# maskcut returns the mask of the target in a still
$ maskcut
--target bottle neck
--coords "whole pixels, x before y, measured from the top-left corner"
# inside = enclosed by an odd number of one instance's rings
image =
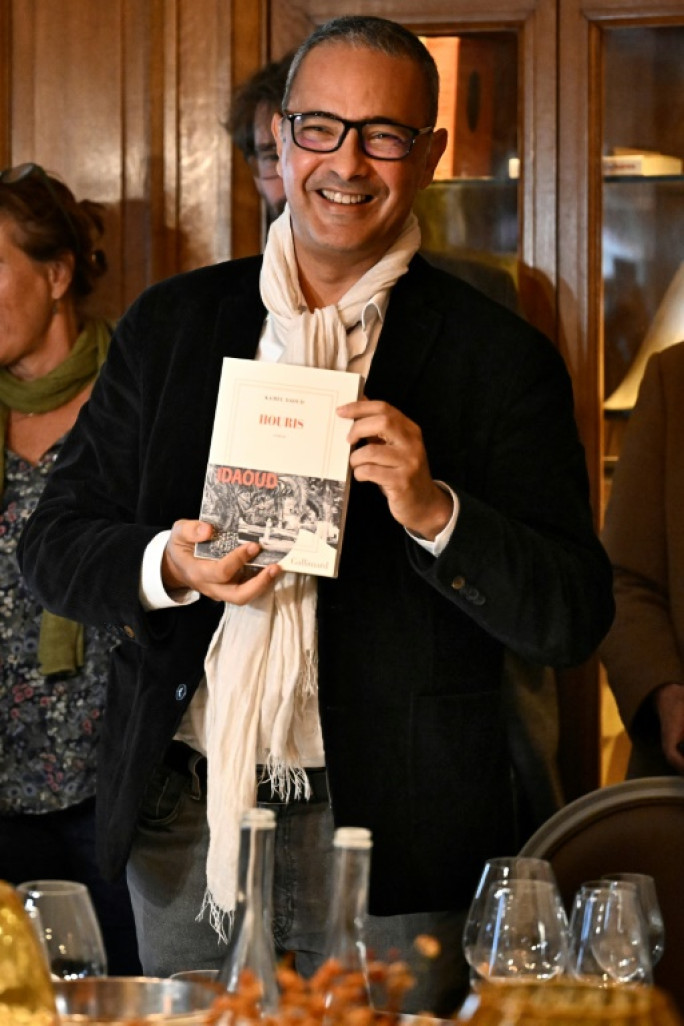
[[[255,914],[271,917],[275,830],[243,825],[241,829],[238,870],[237,907],[247,904]]]
[[[330,925],[326,956],[342,962],[345,968],[358,967],[365,959],[365,947],[363,941],[363,927],[367,909],[370,860],[370,850],[337,847],[335,851]]]
[[[254,996],[253,1018],[257,1019],[276,1012],[278,1004],[278,986],[276,976],[276,960],[272,929],[272,900],[275,837],[275,818],[271,811],[266,818],[264,809],[253,809],[243,817],[241,825],[238,870],[237,900],[226,955],[218,979],[229,993],[240,993],[245,986]]]

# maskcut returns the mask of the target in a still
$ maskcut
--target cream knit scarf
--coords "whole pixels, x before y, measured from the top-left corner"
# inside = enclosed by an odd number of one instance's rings
[[[266,594],[244,607],[227,604],[206,656],[207,700],[205,718],[205,740],[208,763],[207,811],[210,836],[207,864],[207,888],[202,913],[208,908],[214,929],[225,939],[225,916],[235,909],[240,815],[255,804],[257,752],[264,752],[266,769],[273,791],[284,798],[309,796],[309,784],[301,763],[297,741],[305,727],[305,709],[317,692],[316,579],[311,575],[284,573]],[[265,249],[261,279],[261,295],[269,314],[265,330],[284,346],[283,362],[346,370],[352,355],[347,346],[347,330],[359,322],[364,308],[375,295],[390,288],[407,269],[410,260],[420,244],[420,231],[414,214],[409,217],[396,243],[335,305],[308,311],[299,283],[288,207],[271,227]]]

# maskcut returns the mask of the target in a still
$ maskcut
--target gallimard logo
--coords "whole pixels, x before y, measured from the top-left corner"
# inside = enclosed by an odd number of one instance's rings
[[[288,566],[291,568],[296,568],[307,569],[311,571],[318,570],[322,570],[327,568],[329,564],[327,560],[315,560],[302,556],[298,556],[291,554],[288,559]]]
[[[250,469],[234,468],[219,465],[216,469],[216,481],[222,484],[227,484],[247,486],[270,489],[275,489],[278,485],[278,475],[272,472],[260,471]]]

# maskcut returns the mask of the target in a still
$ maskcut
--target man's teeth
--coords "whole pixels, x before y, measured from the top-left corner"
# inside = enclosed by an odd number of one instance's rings
[[[362,194],[348,194],[326,190],[321,190],[322,196],[331,202],[348,205],[358,204],[366,201],[366,196]]]

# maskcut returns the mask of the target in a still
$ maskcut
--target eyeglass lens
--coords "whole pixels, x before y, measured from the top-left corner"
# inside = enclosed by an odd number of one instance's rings
[[[277,147],[268,147],[259,150],[250,157],[248,162],[253,174],[257,177],[263,180],[272,179],[279,177],[277,169],[278,159]]]
[[[301,147],[316,152],[332,152],[340,146],[344,137],[352,126],[357,129],[362,149],[368,156],[387,160],[401,159],[408,155],[419,132],[411,127],[381,122],[347,122],[331,116],[312,113],[290,115],[295,143]]]

